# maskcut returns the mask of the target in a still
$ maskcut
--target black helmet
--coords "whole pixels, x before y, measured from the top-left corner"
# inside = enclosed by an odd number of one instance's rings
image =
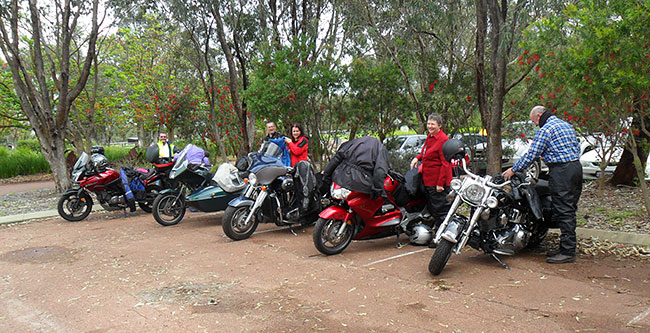
[[[151,163],[155,163],[158,161],[159,155],[159,149],[158,145],[154,143],[148,147],[145,153],[145,160]]]
[[[90,150],[91,155],[94,154],[100,154],[105,155],[105,151],[103,146],[92,146]]]
[[[449,161],[453,159],[462,159],[466,153],[465,148],[465,144],[461,140],[455,139],[450,139],[443,144],[442,148],[443,154],[446,160]]]

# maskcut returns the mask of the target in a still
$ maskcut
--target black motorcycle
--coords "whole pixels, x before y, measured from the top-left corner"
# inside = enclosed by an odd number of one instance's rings
[[[536,181],[522,173],[518,173],[506,182],[501,175],[493,177],[488,175],[479,176],[468,170],[463,148],[452,157],[461,163],[466,175],[461,178],[454,178],[451,183],[454,198],[450,209],[435,236],[436,249],[427,268],[434,275],[440,274],[453,252],[460,255],[462,248],[468,245],[489,255],[504,267],[510,269],[497,255],[512,255],[527,247],[537,246],[545,237],[551,225],[551,199],[547,181],[543,180]],[[469,206],[470,217],[468,218],[459,213],[462,204]]]
[[[233,240],[242,240],[251,236],[256,229],[259,223],[274,223],[279,226],[308,225],[316,221],[322,206],[317,184],[317,180],[309,163],[305,161],[297,163],[294,168],[285,166],[281,160],[282,153],[280,147],[271,142],[264,142],[262,146],[258,152],[252,153],[237,162],[238,170],[248,170],[248,175],[244,180],[247,186],[239,197],[232,200],[226,209],[222,221],[222,227],[226,235]]]

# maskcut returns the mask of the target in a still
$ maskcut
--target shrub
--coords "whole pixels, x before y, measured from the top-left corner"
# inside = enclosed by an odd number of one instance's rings
[[[23,140],[19,140],[16,145],[17,150],[18,149],[27,149],[36,152],[41,152],[41,147],[39,141],[36,139],[25,139]]]
[[[26,148],[18,148],[20,149],[9,151],[0,149],[0,178],[8,178],[20,175],[28,175],[43,172],[50,172],[50,166],[40,152],[33,151]]]

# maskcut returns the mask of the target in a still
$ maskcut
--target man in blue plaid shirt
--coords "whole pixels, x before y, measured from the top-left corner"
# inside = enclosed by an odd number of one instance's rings
[[[530,120],[540,127],[527,153],[514,165],[503,173],[504,179],[509,179],[517,172],[526,170],[535,159],[541,156],[549,167],[549,183],[552,199],[553,220],[557,221],[561,231],[560,246],[558,250],[549,251],[546,262],[553,263],[567,263],[576,261],[576,211],[582,188],[582,167],[579,161],[580,153],[580,146],[574,128],[568,123],[554,116],[549,110],[542,106],[535,106],[530,113]]]

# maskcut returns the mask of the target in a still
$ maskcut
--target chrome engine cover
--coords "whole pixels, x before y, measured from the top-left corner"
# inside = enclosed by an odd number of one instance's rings
[[[495,235],[495,238],[499,246],[495,251],[501,254],[513,254],[523,249],[527,245],[531,235],[532,234],[519,224],[514,224],[512,228],[500,232],[500,233]]]

